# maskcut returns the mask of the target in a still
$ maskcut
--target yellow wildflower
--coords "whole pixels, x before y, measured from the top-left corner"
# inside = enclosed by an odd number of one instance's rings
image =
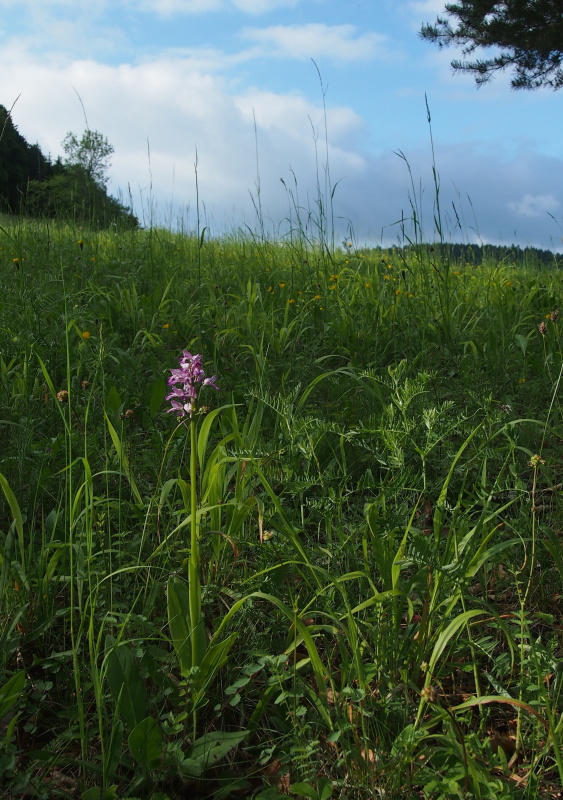
[[[89,331],[83,331],[81,335],[83,339],[87,339],[90,338],[91,335]]]

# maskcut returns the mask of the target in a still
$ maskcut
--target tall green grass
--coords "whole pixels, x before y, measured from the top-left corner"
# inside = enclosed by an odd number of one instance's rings
[[[213,240],[163,230],[94,232],[68,226],[18,220],[0,227],[0,765],[5,796],[104,798],[254,797],[369,798],[536,798],[560,790],[563,781],[561,667],[561,402],[561,273],[504,263],[441,266],[445,246],[370,251],[346,242],[342,250],[295,235],[280,243],[239,235]],[[165,412],[166,378],[183,348],[203,355],[207,371],[220,377],[221,397],[207,397],[197,448]],[[197,538],[204,643],[191,659],[193,626],[182,565]]]

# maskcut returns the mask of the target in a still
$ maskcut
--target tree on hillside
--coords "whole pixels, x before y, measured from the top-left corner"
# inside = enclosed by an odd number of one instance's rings
[[[438,17],[435,24],[424,24],[420,32],[421,38],[434,42],[440,47],[453,45],[461,46],[464,59],[477,53],[481,48],[492,48],[498,52],[489,58],[476,57],[472,60],[453,60],[452,65],[453,70],[473,74],[478,86],[488,83],[496,72],[510,69],[513,73],[511,84],[514,89],[531,89],[547,86],[555,90],[563,87],[563,0],[463,0],[457,3],[446,3],[444,12],[451,18]]]
[[[100,132],[86,129],[79,140],[75,134],[69,132],[63,140],[62,145],[66,155],[65,163],[71,167],[79,167],[85,172],[87,176],[101,186],[105,186],[107,182],[107,174],[110,164],[111,156],[114,152],[114,148]]]
[[[42,180],[50,177],[55,173],[48,159],[44,157],[38,145],[29,145],[25,139],[18,131],[12,120],[10,113],[4,106],[0,104],[0,210],[18,214],[25,202],[25,197],[29,180]]]
[[[101,133],[87,130],[80,139],[69,133],[65,139],[65,150],[67,157],[64,162],[59,158],[54,162],[44,156],[38,144],[30,145],[18,131],[12,120],[10,111],[0,104],[0,213],[19,214],[85,223],[98,228],[114,224],[124,227],[138,227],[138,221],[128,208],[108,194],[106,187],[109,158],[114,149]]]

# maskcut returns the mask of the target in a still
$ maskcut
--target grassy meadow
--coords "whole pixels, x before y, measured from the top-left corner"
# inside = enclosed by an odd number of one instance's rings
[[[563,696],[562,335],[562,271],[532,263],[454,263],[445,247],[361,251],[348,241],[335,250],[295,234],[276,244],[249,234],[214,240],[157,229],[95,232],[75,227],[4,218],[0,231],[0,793],[3,798],[147,799],[304,797],[319,800],[560,798],[563,784]],[[202,386],[195,415],[182,421],[167,412],[168,379],[184,349],[203,356],[203,367],[221,389]]]

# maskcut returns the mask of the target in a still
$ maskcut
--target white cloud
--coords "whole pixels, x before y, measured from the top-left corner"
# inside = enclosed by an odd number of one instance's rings
[[[257,14],[269,12],[281,7],[294,7],[303,0],[91,0],[86,4],[77,4],[77,0],[0,0],[0,8],[16,8],[36,12],[49,10],[72,9],[76,15],[85,11],[100,11],[118,6],[125,6],[134,11],[149,11],[168,14],[172,13],[183,14],[197,13],[233,7],[250,14]]]
[[[34,57],[15,48],[1,49],[0,96],[8,107],[21,92],[12,117],[24,137],[55,157],[61,153],[60,143],[68,131],[81,132],[84,127],[83,113],[73,87],[81,94],[91,127],[104,133],[115,147],[110,187],[115,193],[130,186],[137,212],[148,221],[149,190],[162,219],[173,202],[176,208],[195,207],[194,164],[197,150],[200,199],[212,232],[242,224],[257,225],[250,195],[259,174],[263,211],[276,229],[295,207],[303,208],[303,220],[317,213],[319,182],[327,205],[327,157],[332,185],[340,181],[334,196],[335,217],[344,236],[349,218],[359,238],[378,240],[383,229],[386,243],[400,237],[400,226],[391,224],[410,213],[409,176],[405,164],[393,152],[367,153],[365,121],[348,106],[327,107],[328,154],[325,149],[323,108],[298,94],[236,89],[222,75],[205,68],[204,57],[159,57],[134,65],[107,66],[94,60]],[[447,238],[457,241],[478,236],[485,240],[549,245],[549,236],[558,234],[557,226],[547,213],[561,214],[563,194],[557,178],[563,170],[563,159],[544,157],[529,150],[507,151],[499,159],[500,143],[478,146],[466,143],[438,145],[436,157],[441,180],[441,201]],[[433,184],[429,148],[412,150],[397,140],[396,147],[406,151],[416,184],[424,187],[422,215],[428,238],[433,238]],[[463,224],[459,228],[452,202]],[[192,211],[187,226],[195,224]],[[212,51],[206,57],[213,63]]]
[[[163,16],[170,16],[178,14],[189,14],[211,12],[217,11],[224,6],[223,0],[128,0],[128,4],[136,11],[141,11],[153,13]]]
[[[353,170],[360,168],[366,161],[353,145],[363,134],[365,125],[362,119],[351,109],[346,107],[328,108],[326,112],[326,121],[323,109],[313,105],[304,98],[293,95],[282,95],[269,92],[261,92],[253,90],[234,98],[235,105],[249,126],[256,120],[260,137],[265,136],[268,143],[275,144],[275,151],[288,159],[285,163],[279,159],[277,169],[284,168],[301,152],[308,158],[313,157],[316,148],[319,159],[324,162],[327,158],[325,136],[325,121],[328,138],[328,159],[337,159],[340,169]]]
[[[13,111],[14,122],[29,142],[38,142],[45,153],[55,157],[61,153],[60,143],[69,129],[78,133],[85,127],[82,112],[74,87],[84,103],[91,128],[101,130],[116,148],[110,175],[115,192],[131,185],[137,201],[150,181],[162,210],[173,196],[180,205],[194,203],[194,160],[197,147],[200,193],[207,207],[217,219],[252,214],[248,191],[253,187],[256,171],[255,157],[254,114],[257,122],[261,180],[271,188],[268,194],[272,218],[282,217],[287,206],[280,180],[292,167],[306,191],[315,181],[315,142],[311,122],[318,128],[324,123],[321,108],[296,95],[252,92],[236,95],[228,91],[228,84],[222,78],[194,68],[190,60],[161,58],[135,65],[108,66],[91,60],[47,61],[0,50],[3,67],[0,77],[0,94],[8,105],[21,91],[21,96]],[[348,108],[327,109],[327,122],[332,139],[330,155],[340,176],[358,168],[359,156],[348,143],[361,135],[362,120]]]
[[[413,0],[406,5],[411,14],[419,14],[424,17],[432,16],[443,15],[445,11],[446,0]]]
[[[521,216],[540,217],[549,214],[554,214],[561,208],[561,204],[552,194],[534,195],[527,193],[517,202],[512,201],[507,204],[509,208]]]
[[[16,7],[20,11],[25,10],[35,12],[65,8],[73,9],[75,11],[83,11],[84,9],[76,9],[76,0],[0,0],[0,8],[12,8]],[[106,8],[108,4],[108,0],[92,0],[87,4],[89,10]]]
[[[248,28],[242,31],[240,35],[245,40],[256,43],[265,55],[303,59],[324,57],[339,61],[357,61],[369,59],[384,54],[387,37],[372,32],[358,33],[357,28],[349,24],[333,26],[319,23],[311,23],[303,25],[278,25],[265,28]]]
[[[17,9],[20,14],[28,13],[32,17],[58,15],[71,11],[74,18],[79,19],[85,16],[91,17],[107,11],[111,12],[122,7],[134,12],[152,13],[164,17],[179,15],[201,14],[233,9],[249,15],[260,15],[282,8],[293,8],[303,0],[90,0],[86,3],[79,3],[75,0],[0,0],[0,9]]]
[[[295,7],[302,0],[124,0],[135,10],[155,13],[164,16],[213,12],[233,8],[244,13],[254,15],[263,14],[279,8]]]
[[[233,5],[239,10],[251,14],[260,14],[269,12],[281,8],[291,8],[297,6],[302,0],[232,0]]]

